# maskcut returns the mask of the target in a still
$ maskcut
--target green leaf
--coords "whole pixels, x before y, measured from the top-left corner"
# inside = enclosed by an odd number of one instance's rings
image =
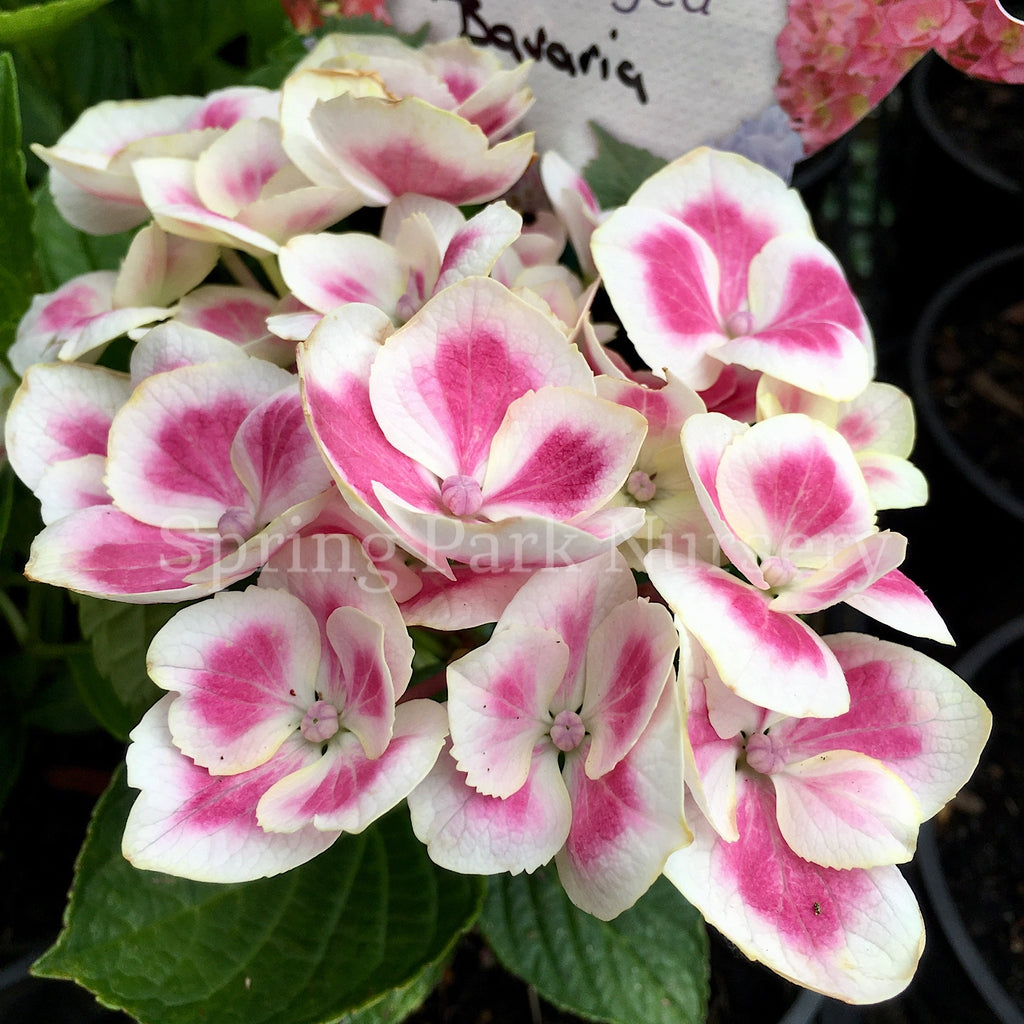
[[[99,722],[115,736],[123,739],[162,692],[149,680],[145,667],[146,651],[157,632],[182,605],[136,605],[75,595],[82,636],[91,643],[95,667],[85,658],[69,658],[69,667],[84,702]]]
[[[194,882],[132,868],[120,853],[121,834],[134,793],[126,785],[121,771],[98,804],[78,862],[64,928],[56,944],[32,967],[35,975],[74,979],[94,992],[103,1004],[120,1007],[148,1024],[194,1024],[201,1020],[227,1024],[321,1024],[357,1010],[367,1014],[386,999],[403,1002],[431,966],[442,963],[479,913],[482,886],[478,878],[448,873],[434,866],[413,834],[403,806],[359,835],[341,837],[328,851],[301,867],[274,878],[228,885]],[[369,1015],[354,1018],[362,1024],[375,1019]]]
[[[609,209],[624,205],[642,182],[666,165],[667,161],[645,149],[622,142],[594,122],[590,122],[590,126],[597,140],[597,155],[585,166],[583,174],[602,208]]]
[[[48,3],[31,5],[12,11],[0,11],[0,46],[7,46],[54,34],[67,28],[86,15],[110,2],[110,0],[52,0]]]
[[[707,934],[700,914],[662,877],[635,906],[607,923],[578,910],[567,898],[552,867],[528,875],[491,877],[480,922],[483,932],[504,966],[530,983],[552,1004],[583,1017],[615,1024],[699,1024],[705,1020],[709,990]]]
[[[0,266],[0,354],[6,354],[14,338],[18,321],[28,307],[37,284],[34,267],[34,241],[32,231],[33,208],[25,177],[25,163],[21,148],[21,127],[17,85],[13,61],[9,53],[0,53],[0,251],[4,256]]]

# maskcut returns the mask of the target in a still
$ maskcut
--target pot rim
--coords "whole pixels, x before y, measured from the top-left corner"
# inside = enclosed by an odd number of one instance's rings
[[[1016,245],[998,251],[971,264],[952,278],[933,295],[913,330],[909,351],[909,378],[915,409],[942,452],[968,481],[991,501],[1015,518],[1024,522],[1024,500],[1008,492],[981,467],[954,438],[948,430],[931,393],[927,364],[927,355],[938,326],[949,305],[962,291],[989,272],[1024,258],[1024,245]]]

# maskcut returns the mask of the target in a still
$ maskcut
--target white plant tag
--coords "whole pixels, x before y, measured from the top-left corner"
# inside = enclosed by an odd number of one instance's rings
[[[587,122],[594,120],[618,138],[671,159],[697,145],[718,140],[774,103],[774,88],[779,70],[774,43],[786,20],[787,0],[389,0],[388,9],[397,28],[408,33],[429,22],[432,41],[463,35],[510,61],[535,60],[529,83],[538,98],[526,124],[538,133],[538,149],[556,149],[579,168],[594,154],[594,141]]]

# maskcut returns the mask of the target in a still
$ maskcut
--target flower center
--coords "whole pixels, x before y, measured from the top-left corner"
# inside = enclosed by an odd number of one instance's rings
[[[640,470],[635,470],[628,478],[626,485],[626,492],[638,502],[647,502],[654,498],[656,493],[656,486],[652,478],[646,473]]]
[[[453,475],[446,478],[441,485],[441,500],[445,507],[455,516],[463,516],[475,514],[482,505],[482,494],[480,484],[472,477],[464,475]]]
[[[239,546],[256,532],[256,521],[252,512],[247,508],[236,506],[227,509],[218,520],[217,529],[222,539],[234,541]]]
[[[747,763],[751,769],[762,774],[769,775],[782,769],[787,761],[784,741],[775,736],[764,733],[754,733],[746,743],[746,755]]]
[[[318,700],[307,710],[301,724],[300,729],[304,738],[312,742],[319,743],[325,742],[335,735],[339,729],[338,710],[333,704],[323,700]]]
[[[731,338],[735,338],[745,336],[752,333],[754,326],[754,317],[749,311],[741,310],[732,314],[725,323],[725,333]]]
[[[560,751],[567,752],[573,750],[582,742],[585,734],[585,727],[578,713],[564,709],[555,718],[550,731],[551,740]]]
[[[762,561],[760,568],[766,582],[771,589],[779,589],[789,584],[798,573],[798,568],[791,560],[778,556],[770,556]]]

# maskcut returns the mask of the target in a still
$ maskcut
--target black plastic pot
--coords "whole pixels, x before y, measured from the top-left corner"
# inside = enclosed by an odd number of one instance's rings
[[[917,864],[931,908],[960,965],[1000,1024],[1024,1024],[1024,1011],[1019,1003],[1010,995],[971,935],[951,891],[941,854],[935,825],[928,823],[921,831],[917,855]],[[1013,656],[1013,649],[1019,646],[1017,665],[1024,659],[1024,617],[1018,617],[996,630],[972,648],[956,666],[958,673],[990,701],[995,718],[995,737],[1000,729],[1000,711],[1009,712],[1005,702],[1008,693],[999,694],[1000,674],[1006,658]],[[1014,893],[1008,891],[1006,898],[1013,913]],[[997,678],[989,680],[984,678],[994,667]],[[984,754],[979,772],[985,772],[986,758]],[[1018,878],[1018,889],[1024,882],[1024,878]],[[983,898],[980,884],[977,899]],[[1024,752],[1016,751],[1019,758]],[[1000,708],[1000,696],[1004,699]]]

